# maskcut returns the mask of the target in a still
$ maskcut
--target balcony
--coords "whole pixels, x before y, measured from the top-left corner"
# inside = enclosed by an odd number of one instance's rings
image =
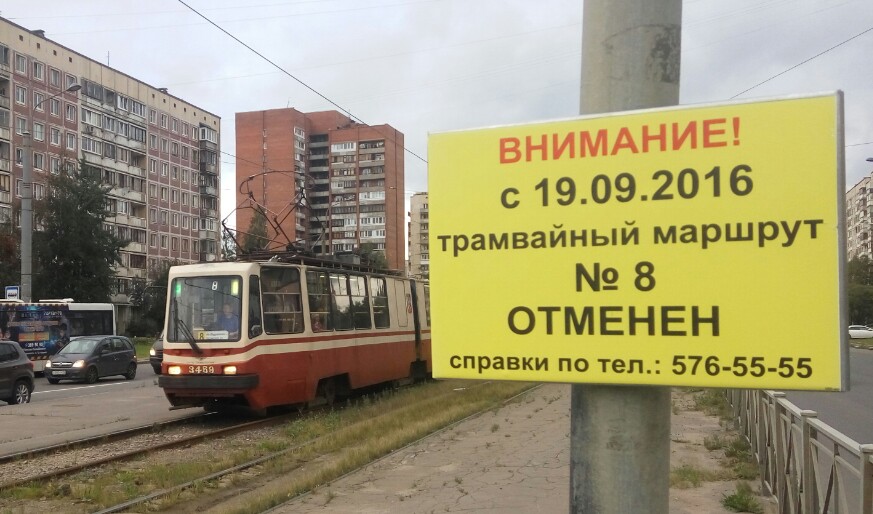
[[[0,203],[12,204],[11,203],[11,192],[7,191],[0,191]]]
[[[199,168],[201,172],[209,173],[214,175],[217,174],[217,166],[213,164],[209,164],[207,163],[201,162]]]
[[[12,135],[11,130],[7,127],[0,127],[0,139],[11,140]]]
[[[203,262],[213,262],[218,260],[218,258],[217,254],[212,253],[208,252],[201,252],[200,255],[200,260]]]
[[[8,109],[10,108],[10,98],[6,96],[0,96],[0,107]]]
[[[11,163],[9,159],[7,158],[4,158],[0,159],[0,171],[10,172],[11,174]]]
[[[200,194],[202,195],[206,195],[210,196],[217,197],[217,188],[214,186],[204,185],[200,185]]]
[[[141,243],[131,242],[123,250],[136,253],[142,253],[142,254],[146,253],[146,245]]]
[[[145,218],[136,217],[124,214],[118,213],[114,217],[110,217],[112,221],[116,223],[139,228],[147,228],[147,222]]]
[[[139,203],[145,203],[145,194],[141,192],[135,191],[128,188],[121,188],[115,187],[110,190],[109,194],[113,195],[117,197],[138,202]]]
[[[210,230],[200,229],[199,232],[199,239],[204,240],[209,240],[214,241],[218,240],[218,232],[214,230]]]

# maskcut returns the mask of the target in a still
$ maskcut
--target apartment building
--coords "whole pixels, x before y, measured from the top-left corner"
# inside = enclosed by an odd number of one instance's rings
[[[873,259],[873,249],[871,249],[871,236],[873,236],[873,189],[871,189],[871,177],[867,176],[862,179],[846,193],[846,200],[847,256],[849,260],[863,256]]]
[[[429,220],[428,193],[420,192],[413,195],[410,201],[409,223],[408,230],[409,235],[408,248],[408,258],[409,266],[408,273],[410,277],[429,279]]]
[[[240,113],[236,113],[237,193],[237,228],[241,236],[251,225],[254,204],[262,206],[269,220],[268,229],[271,249],[282,249],[290,243],[318,254],[354,251],[367,243],[384,252],[391,269],[403,269],[405,262],[404,135],[389,125],[370,126],[357,123],[337,111],[327,111],[304,113],[292,108]]]
[[[130,242],[122,251],[113,302],[125,302],[133,280],[146,278],[163,261],[176,260],[185,263],[219,259],[219,164],[220,140],[219,117],[170,94],[167,89],[157,88],[47,39],[41,30],[29,30],[0,17],[0,216],[19,225],[22,176],[23,134],[32,134],[33,191],[35,201],[44,196],[47,178],[83,160],[92,172],[99,173],[111,188],[109,206],[113,214],[106,222],[105,229]]]

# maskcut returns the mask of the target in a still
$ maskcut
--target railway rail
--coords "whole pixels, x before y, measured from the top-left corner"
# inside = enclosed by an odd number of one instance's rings
[[[102,465],[127,460],[151,453],[176,448],[214,438],[282,423],[300,414],[294,413],[243,422],[233,422],[228,426],[211,429],[190,426],[195,422],[211,418],[225,425],[230,420],[208,413],[203,413],[189,417],[72,441],[0,457],[0,491],[36,481],[48,481]],[[68,452],[79,452],[76,457],[61,457]],[[14,479],[5,480],[4,476],[14,475]],[[137,437],[143,437],[143,441],[136,442]],[[173,430],[179,431],[178,435],[171,434]],[[136,447],[130,450],[131,441]],[[76,463],[69,465],[63,464],[72,461]],[[90,448],[98,451],[89,452]]]
[[[214,462],[215,453],[228,453],[233,448],[258,448],[250,453],[241,452],[243,457],[208,467],[177,481],[164,481],[163,485],[148,487],[88,503],[88,512],[123,512],[146,508],[150,510],[168,508],[197,509],[189,505],[177,505],[178,499],[184,497],[184,502],[208,502],[228,492],[217,485],[233,483],[242,476],[246,490],[256,490],[262,481],[268,481],[276,474],[303,473],[315,462],[338,457],[345,451],[366,445],[367,439],[396,441],[368,456],[366,462],[359,462],[330,473],[327,479],[334,479],[424,437],[456,425],[460,421],[483,413],[501,403],[509,402],[533,388],[529,385],[520,384],[504,385],[482,382],[472,384],[453,381],[425,384],[422,392],[404,391],[417,396],[403,396],[388,400],[365,397],[360,401],[361,410],[337,410],[318,416],[320,409],[308,410],[305,415],[294,413],[198,433],[163,443],[141,445],[132,450],[105,456],[105,446],[93,446],[103,457],[85,460],[74,465],[26,476],[21,475],[0,485],[0,491],[20,485],[25,489],[45,491],[67,491],[57,498],[76,499],[70,493],[86,481],[90,484],[98,476],[110,477],[144,467],[139,459],[127,465],[123,461],[149,454],[145,466],[161,466],[163,462],[190,462],[206,459]],[[319,419],[337,418],[337,424],[327,429],[309,431],[302,437],[288,440],[284,446],[268,447],[265,443],[296,427],[296,423],[285,423],[296,416],[305,425]],[[396,438],[392,430],[409,424],[430,427],[414,432],[415,437]],[[429,413],[446,409],[451,404],[452,414],[433,424]],[[57,453],[47,453],[26,460],[50,459]],[[282,423],[286,425],[256,431],[261,427]],[[81,472],[63,481],[53,479]],[[129,448],[131,439],[120,439]],[[344,437],[346,441],[337,446],[336,441]],[[231,439],[221,436],[240,433]],[[22,461],[6,461],[14,465]]]

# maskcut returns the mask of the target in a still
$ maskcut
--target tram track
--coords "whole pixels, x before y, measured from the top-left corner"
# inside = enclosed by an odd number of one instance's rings
[[[17,477],[0,485],[0,508],[22,506],[20,502],[9,503],[1,498],[20,498],[30,490],[40,498],[40,511],[50,510],[55,500],[68,509],[72,502],[82,506],[82,512],[127,512],[164,509],[192,511],[219,504],[282,477],[305,475],[326,462],[341,460],[344,454],[366,451],[366,459],[325,473],[318,471],[318,479],[261,508],[265,510],[291,497],[338,478],[415,441],[510,401],[529,390],[529,386],[514,384],[512,391],[497,383],[448,381],[426,384],[418,391],[385,391],[353,401],[351,409],[317,409],[240,424],[179,439],[79,461],[75,465]],[[94,498],[95,489],[125,489],[120,476],[131,477],[139,487]],[[389,440],[389,445],[371,449],[370,442]],[[413,424],[418,432],[396,433]],[[181,463],[195,465],[196,472],[180,468]],[[104,452],[107,445],[93,446],[95,453]],[[54,454],[50,452],[34,459],[51,459]],[[453,410],[448,417],[442,416],[444,410]],[[275,444],[278,438],[285,437],[283,444]],[[6,464],[13,465],[21,461],[11,460]],[[431,418],[442,418],[435,424]]]
[[[300,414],[292,413],[239,423],[233,422],[228,426],[211,429],[190,426],[197,422],[208,419],[223,423],[229,421],[210,413],[202,413],[190,417],[135,428],[44,447],[0,457],[0,477],[5,477],[4,468],[14,468],[15,479],[9,480],[0,479],[0,491],[35,482],[43,482],[74,474],[87,469],[128,460],[148,454],[195,444],[202,441],[287,422]],[[154,436],[146,438],[132,449],[124,449],[122,444],[114,444],[119,450],[112,450],[113,443],[128,443],[143,435]],[[195,433],[174,436],[171,431],[186,428]],[[85,458],[64,456],[72,452],[86,453]],[[100,453],[101,457],[87,458],[89,454]],[[71,465],[62,464],[70,461],[76,461]],[[162,438],[164,442],[154,442]],[[28,469],[38,471],[28,473]],[[97,451],[88,452],[89,448]]]
[[[327,434],[304,442],[251,460],[172,487],[150,493],[118,504],[99,511],[95,514],[105,514],[125,512],[134,507],[146,504],[162,497],[179,493],[186,490],[193,489],[207,482],[221,479],[228,476],[298,452],[305,448],[315,446],[336,434]],[[368,460],[360,465],[331,478],[328,483],[332,483],[358,471],[364,467],[378,461],[389,457],[393,454],[432,436],[451,429],[468,420],[477,417],[490,410],[494,409],[495,405],[488,405],[464,417],[433,431],[429,431],[424,435],[391,450],[375,459]],[[505,405],[540,387],[542,385],[533,385],[525,388],[520,392],[501,401],[499,405]],[[270,508],[266,512],[271,511],[295,499],[303,494],[309,494],[308,490],[300,494],[294,495],[285,502]],[[398,413],[386,413],[378,417],[396,416]],[[471,386],[474,388],[488,383],[482,383]],[[367,422],[373,422],[372,418]]]

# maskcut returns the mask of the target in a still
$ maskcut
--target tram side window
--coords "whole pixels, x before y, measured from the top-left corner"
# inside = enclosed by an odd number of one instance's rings
[[[299,270],[295,268],[263,268],[261,275],[263,302],[264,331],[269,334],[302,333],[304,328],[301,295]],[[254,305],[258,301],[253,297],[249,303]]]
[[[371,328],[370,303],[366,288],[366,278],[363,276],[357,276],[353,275],[349,277],[349,286],[352,305],[354,328],[359,329],[367,329]]]
[[[307,278],[308,299],[312,329],[315,332],[325,331],[333,329],[331,313],[330,284],[329,276],[327,272],[319,271],[307,271]]]
[[[390,328],[389,303],[386,282],[385,278],[379,277],[370,277],[370,287],[373,303],[373,314],[375,328]]]
[[[334,328],[337,330],[349,330],[353,328],[353,323],[351,305],[351,299],[349,294],[348,281],[348,275],[342,274],[330,273],[331,289],[334,308]]]
[[[262,333],[262,321],[260,299],[261,299],[259,278],[255,275],[250,275],[249,303],[248,321],[249,327],[249,337],[256,337]]]

